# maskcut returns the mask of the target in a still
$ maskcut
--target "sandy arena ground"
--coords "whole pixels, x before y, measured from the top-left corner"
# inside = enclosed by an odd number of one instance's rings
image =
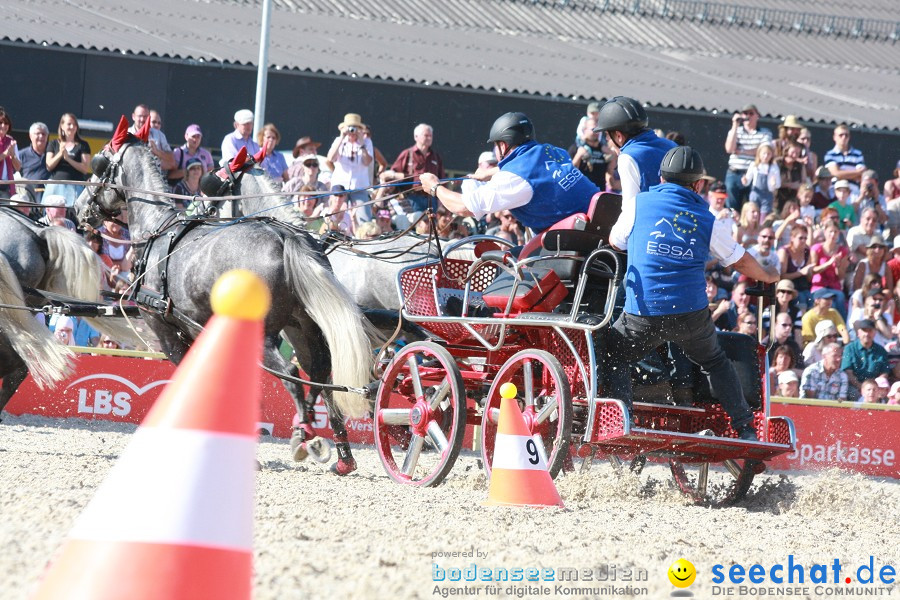
[[[468,567],[474,562],[483,567],[613,568],[619,576],[627,569],[646,569],[647,581],[615,581],[615,586],[637,588],[637,594],[598,594],[562,593],[555,586],[608,586],[612,583],[531,583],[501,584],[500,596],[553,598],[612,597],[669,598],[674,589],[665,575],[670,564],[682,556],[697,566],[697,580],[689,590],[698,598],[713,598],[712,565],[786,564],[790,553],[799,564],[832,563],[836,557],[845,568],[841,577],[873,557],[876,571],[884,564],[900,567],[900,484],[836,472],[758,476],[748,498],[738,508],[710,509],[692,506],[673,488],[667,467],[649,464],[640,478],[616,475],[609,463],[596,463],[589,473],[564,476],[557,481],[566,509],[493,508],[480,506],[487,494],[485,479],[473,455],[462,456],[443,486],[421,489],[396,485],[387,478],[373,449],[355,448],[360,469],[349,478],[337,478],[311,463],[295,464],[289,460],[287,442],[279,440],[260,443],[255,544],[255,596],[258,600],[326,598],[441,598],[439,587],[461,588],[465,583],[433,582],[433,562],[443,569]],[[0,428],[0,574],[0,600],[30,597],[46,565],[128,441],[134,428],[120,424],[5,416]],[[807,580],[808,593],[793,597],[833,597],[834,583],[819,589]],[[470,596],[486,597],[492,584],[469,583]],[[436,552],[478,552],[475,558],[432,558]],[[880,586],[880,596],[900,596],[900,585]]]

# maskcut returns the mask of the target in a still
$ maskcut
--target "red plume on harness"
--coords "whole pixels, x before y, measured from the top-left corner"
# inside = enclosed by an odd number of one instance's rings
[[[117,152],[123,144],[127,142],[130,135],[128,131],[128,122],[125,116],[122,115],[110,141],[107,146],[113,153]]]
[[[232,190],[239,180],[244,171],[250,168],[255,164],[253,157],[248,156],[247,147],[242,147],[234,158],[224,167],[215,172],[207,173],[201,180],[201,189],[206,196],[213,197],[224,196],[230,187]]]
[[[150,126],[150,122],[149,117],[144,123],[140,130],[135,133],[136,137],[144,143],[148,143],[149,138]]]
[[[265,152],[266,154],[265,148],[261,148],[254,156],[253,154],[253,160],[255,164],[259,164],[261,165],[265,157]]]

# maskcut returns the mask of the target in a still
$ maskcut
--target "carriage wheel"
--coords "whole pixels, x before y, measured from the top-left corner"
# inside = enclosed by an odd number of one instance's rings
[[[755,473],[755,461],[749,460],[742,461],[729,459],[721,463],[683,463],[676,460],[670,460],[671,470],[677,486],[686,495],[698,504],[714,507],[730,506],[742,500],[750,489]]]
[[[383,374],[376,399],[374,418],[376,447],[385,470],[391,478],[400,483],[423,486],[438,485],[450,471],[461,449],[466,423],[466,400],[464,384],[460,371],[452,355],[444,348],[432,342],[419,341],[407,345],[397,352]]]
[[[565,373],[558,360],[548,352],[541,350],[523,350],[512,356],[499,370],[490,389],[482,417],[482,455],[486,474],[490,477],[501,402],[499,388],[503,383],[512,382],[517,386],[519,401],[526,424],[537,443],[538,451],[543,455],[551,477],[555,477],[562,467],[567,457],[573,418],[573,411],[569,383]]]

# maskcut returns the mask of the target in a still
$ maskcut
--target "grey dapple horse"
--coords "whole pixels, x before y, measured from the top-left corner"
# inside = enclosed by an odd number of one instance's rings
[[[99,258],[80,236],[62,227],[39,225],[12,207],[0,207],[0,305],[25,306],[22,286],[35,288],[90,302],[99,301],[101,266]],[[42,325],[27,311],[16,309],[0,309],[0,376],[3,380],[0,396],[0,412],[30,371],[37,385],[42,388],[53,385],[71,372],[71,352],[56,341],[48,329]],[[131,341],[135,339],[130,330],[115,319],[87,319],[92,326],[120,341]]]
[[[366,309],[382,309],[398,311],[401,307],[396,285],[397,275],[402,268],[438,257],[437,246],[432,238],[410,233],[405,235],[377,240],[352,240],[353,244],[337,242],[334,247],[329,249],[327,256],[337,278],[344,286],[358,305]],[[267,216],[306,229],[306,222],[291,205],[285,206],[287,196],[254,196],[266,190],[277,191],[266,174],[261,169],[252,169],[246,172],[240,183],[240,195],[248,196],[240,201],[240,211],[245,215]]]
[[[93,211],[111,218],[127,204],[131,237],[139,243],[140,260],[146,267],[140,282],[142,290],[157,294],[167,310],[144,310],[145,320],[157,335],[166,354],[175,364],[181,361],[202,324],[211,316],[209,292],[216,279],[229,269],[244,268],[253,271],[267,283],[272,293],[272,307],[265,321],[264,366],[278,372],[297,372],[278,352],[279,334],[283,330],[311,381],[325,382],[331,373],[336,384],[359,388],[369,383],[373,357],[362,314],[335,279],[314,241],[274,222],[247,220],[227,224],[198,221],[186,228],[181,216],[166,198],[143,192],[125,194],[105,187],[95,194],[83,193],[76,204],[81,220],[88,219]],[[95,159],[95,179],[151,192],[164,192],[166,186],[148,148],[137,139],[120,136],[119,130],[113,140]],[[370,407],[365,397],[355,393],[335,392],[333,396],[338,411],[333,409],[329,394],[325,394],[339,458],[335,471],[344,475],[355,469],[341,414],[361,417]],[[321,390],[313,386],[305,399],[301,385],[285,381],[301,415],[307,415]]]

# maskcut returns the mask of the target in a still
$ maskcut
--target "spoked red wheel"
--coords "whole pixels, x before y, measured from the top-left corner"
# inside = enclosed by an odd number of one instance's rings
[[[376,399],[374,418],[376,447],[385,470],[391,478],[400,483],[425,486],[433,486],[441,482],[451,469],[461,449],[466,422],[466,398],[463,380],[454,358],[446,349],[432,342],[414,342],[402,348],[395,356],[384,372]]]
[[[680,490],[698,504],[714,507],[731,506],[745,497],[751,486],[755,473],[756,460],[734,460],[730,459],[720,463],[685,463],[675,460],[670,461],[671,470],[676,484]]]
[[[517,386],[519,402],[525,422],[537,444],[538,453],[542,453],[551,476],[555,477],[562,467],[567,456],[573,418],[571,395],[568,379],[558,360],[544,350],[523,350],[512,356],[499,370],[490,389],[482,417],[482,455],[486,472],[490,478],[501,400],[499,389],[503,383],[512,382]]]

